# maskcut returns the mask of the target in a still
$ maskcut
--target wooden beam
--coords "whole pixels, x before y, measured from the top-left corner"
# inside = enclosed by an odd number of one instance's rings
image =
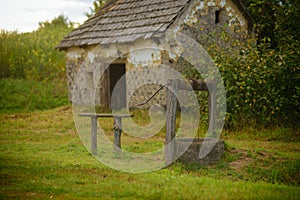
[[[129,118],[134,116],[135,115],[127,114],[114,114],[106,113],[108,114],[102,113],[104,114],[98,113],[82,113],[77,116],[84,117],[90,117],[91,119],[91,148],[92,154],[97,154],[97,119],[100,118],[114,118],[114,148],[115,152],[121,152],[121,143],[122,123],[122,118]]]
[[[102,84],[101,93],[101,97],[100,102],[103,107],[109,109],[110,107],[110,91],[109,87],[110,89],[109,80],[109,68],[107,68],[103,73],[102,77],[101,78],[102,83],[101,86]]]
[[[95,154],[96,156],[97,152],[97,118],[98,117],[95,116],[91,117],[91,131],[92,129],[91,134],[91,148],[92,154]]]
[[[176,117],[177,99],[178,85],[178,81],[176,80],[168,80],[168,86],[167,97],[167,101],[166,126],[166,134],[165,155],[165,164],[168,165],[172,163],[174,159],[175,155],[175,131]]]
[[[216,126],[217,111],[216,104],[216,84],[213,80],[209,85],[208,87],[209,87],[208,105],[208,113],[209,131],[208,129],[209,134],[214,134],[214,133]]]
[[[122,126],[122,122],[121,117],[114,117],[114,148],[115,152],[120,153],[121,151],[121,140]]]
[[[135,116],[131,114],[119,114],[103,113],[80,113],[82,114],[78,114],[78,116],[83,117],[90,117],[105,118],[112,118],[116,117],[123,118],[129,118]]]
[[[208,85],[209,83],[210,82],[206,82],[202,80],[197,80],[191,79],[187,81],[183,81],[179,79],[175,80],[178,82],[178,89],[181,90],[185,90],[192,91],[190,90],[203,91],[208,91],[207,83]]]

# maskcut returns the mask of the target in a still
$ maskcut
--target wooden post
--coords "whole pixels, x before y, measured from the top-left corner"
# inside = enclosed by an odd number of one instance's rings
[[[109,81],[110,76],[109,71],[109,66],[103,73],[101,79],[102,83],[100,104],[106,109],[110,109],[110,88],[109,90],[110,86],[110,79]]]
[[[167,109],[166,114],[166,139],[165,160],[165,164],[167,165],[171,164],[174,158],[175,154],[175,141],[173,141],[175,138],[175,131],[176,117],[177,99],[178,85],[178,81],[176,80],[168,80],[167,102],[166,109]]]
[[[115,152],[121,152],[121,140],[122,126],[122,122],[121,117],[114,117],[114,148]]]
[[[208,113],[209,130],[208,130],[210,135],[214,135],[214,133],[216,126],[216,118],[217,114],[216,103],[216,84],[214,80],[208,83],[209,92],[208,103],[209,112]]]
[[[91,127],[92,131],[91,136],[91,148],[92,154],[97,154],[97,116],[93,116],[92,118],[91,116]]]

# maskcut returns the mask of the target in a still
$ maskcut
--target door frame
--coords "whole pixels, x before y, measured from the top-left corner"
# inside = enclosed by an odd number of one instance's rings
[[[102,99],[101,103],[104,108],[111,110],[111,101],[112,91],[111,84],[116,84],[121,77],[125,75],[124,80],[124,90],[125,88],[124,95],[125,95],[124,100],[125,100],[124,105],[125,107],[123,108],[126,108],[127,102],[127,96],[126,77],[126,63],[124,62],[116,62],[118,63],[114,63],[110,64],[103,74],[102,83]],[[112,77],[112,66],[119,67],[123,67],[121,75],[119,73],[118,81],[117,79],[115,83],[112,83],[113,78]]]

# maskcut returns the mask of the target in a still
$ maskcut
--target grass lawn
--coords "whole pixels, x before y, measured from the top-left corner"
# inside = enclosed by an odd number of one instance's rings
[[[76,132],[72,116],[72,110],[68,106],[50,110],[11,114],[0,113],[0,199],[300,199],[300,144],[299,135],[290,136],[290,130],[281,128],[277,130],[260,132],[253,130],[246,132],[225,132],[222,136],[226,143],[226,152],[221,161],[211,166],[185,165],[180,163],[176,163],[164,169],[150,173],[134,174],[124,173],[111,169],[97,161],[83,146]]]

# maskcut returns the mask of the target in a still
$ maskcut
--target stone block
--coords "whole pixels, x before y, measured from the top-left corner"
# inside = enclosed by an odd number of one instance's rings
[[[225,149],[225,144],[223,140],[217,140],[217,142],[210,152],[205,158],[201,159],[199,157],[199,152],[204,140],[203,138],[185,138],[181,139],[176,139],[176,153],[181,152],[185,150],[186,148],[188,149],[179,157],[178,161],[184,163],[194,163],[202,165],[208,165],[216,162],[219,161],[224,153]],[[207,139],[209,140],[207,141],[212,143],[216,141],[213,139]],[[187,146],[190,142],[192,144],[187,148]]]

